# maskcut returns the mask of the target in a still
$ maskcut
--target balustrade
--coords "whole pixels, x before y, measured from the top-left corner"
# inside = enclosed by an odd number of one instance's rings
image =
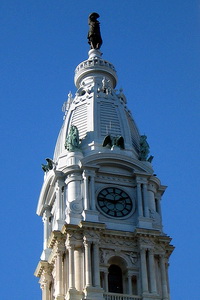
[[[135,300],[142,299],[142,297],[140,296],[133,296],[125,294],[108,293],[107,293],[103,293],[105,294],[103,295],[105,300]]]

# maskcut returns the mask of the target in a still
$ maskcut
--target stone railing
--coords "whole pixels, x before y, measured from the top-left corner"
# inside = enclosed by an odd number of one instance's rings
[[[135,296],[124,294],[108,293],[104,293],[104,295],[103,295],[105,300],[136,300],[141,299],[143,298],[139,296]]]
[[[109,62],[99,58],[94,57],[96,58],[92,59],[89,59],[79,64],[75,70],[75,74],[77,74],[80,70],[85,69],[91,67],[97,66],[101,66],[106,67],[111,69],[115,72],[116,72],[115,67]]]
[[[78,88],[80,87],[80,83],[82,79],[89,76],[88,74],[90,73],[94,75],[93,73],[97,74],[101,74],[102,76],[106,76],[106,73],[112,82],[113,87],[115,87],[117,82],[117,76],[116,71],[113,65],[109,62],[97,57],[94,57],[94,58],[86,60],[79,64],[75,70],[75,77],[74,79],[76,87]]]

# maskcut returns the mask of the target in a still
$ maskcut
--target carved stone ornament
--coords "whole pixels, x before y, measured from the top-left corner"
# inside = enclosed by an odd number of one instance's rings
[[[126,252],[126,254],[129,258],[132,264],[135,265],[137,264],[138,260],[138,256],[137,252]]]
[[[123,239],[122,237],[122,239],[113,237],[114,238],[110,237],[108,238],[106,237],[101,239],[101,244],[106,245],[104,246],[109,245],[114,245],[115,247],[119,246],[121,249],[122,245],[124,247],[133,247],[135,246],[135,242],[131,240],[127,239]]]
[[[82,199],[78,200],[75,200],[71,202],[69,202],[67,203],[66,214],[75,213],[81,213],[83,209],[82,200]]]
[[[100,254],[100,263],[105,264],[106,264],[108,260],[110,257],[111,255],[112,257],[114,253],[115,255],[115,251],[113,250],[104,249],[100,249],[99,256]]]

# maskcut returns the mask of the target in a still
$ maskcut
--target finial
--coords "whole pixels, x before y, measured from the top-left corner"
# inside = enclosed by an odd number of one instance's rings
[[[91,49],[100,49],[100,48],[102,44],[102,40],[100,30],[100,23],[97,19],[100,17],[98,13],[94,12],[90,14],[88,20],[89,27],[88,36],[88,42],[90,45]]]

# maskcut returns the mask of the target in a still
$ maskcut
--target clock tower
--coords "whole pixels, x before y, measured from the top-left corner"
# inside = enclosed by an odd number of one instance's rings
[[[68,99],[63,105],[64,115],[64,121],[57,140],[53,159],[47,159],[47,164],[42,165],[45,175],[38,203],[37,214],[42,217],[44,228],[44,237],[43,250],[35,274],[39,278],[42,291],[42,300],[139,300],[169,300],[168,262],[173,249],[170,243],[172,239],[163,232],[161,208],[161,199],[166,188],[155,175],[152,166],[152,157],[149,153],[149,147],[146,136],[140,134],[133,117],[127,105],[127,100],[122,90],[115,89],[117,84],[117,74],[114,66],[103,58],[100,49],[102,42],[97,13],[92,13],[89,17],[89,26],[88,41],[91,47],[88,59],[80,63],[75,70],[74,82],[77,90],[74,96],[69,92]]]

